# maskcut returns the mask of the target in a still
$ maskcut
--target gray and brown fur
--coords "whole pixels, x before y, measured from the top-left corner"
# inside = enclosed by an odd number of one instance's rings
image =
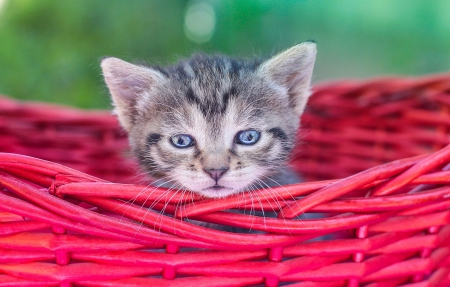
[[[272,181],[268,177],[278,181],[295,143],[295,137],[299,124],[299,117],[302,113],[310,93],[310,81],[316,53],[315,43],[306,42],[293,47],[265,61],[243,61],[221,56],[196,55],[175,65],[164,68],[133,65],[116,58],[105,58],[101,64],[106,82],[111,94],[117,115],[121,124],[128,133],[131,146],[141,165],[152,177],[166,178],[181,188],[193,191],[208,197],[222,197],[264,184],[259,180]],[[237,132],[249,129],[258,130],[261,134],[260,140],[253,146],[238,145],[235,141]],[[220,185],[229,188],[222,190],[209,190],[213,180],[204,170],[226,167],[228,171],[220,179]],[[195,145],[189,148],[177,149],[170,142],[170,138],[177,134],[190,134],[195,140]]]

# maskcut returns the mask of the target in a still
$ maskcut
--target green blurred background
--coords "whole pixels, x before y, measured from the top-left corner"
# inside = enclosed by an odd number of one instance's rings
[[[195,52],[220,53],[242,57],[266,56],[306,40],[315,39],[318,44],[318,59],[314,78],[314,82],[342,78],[361,78],[390,75],[418,75],[446,72],[450,67],[450,0],[379,0],[375,1],[343,0],[276,1],[272,0],[247,1],[241,0],[203,0],[193,1],[171,0],[0,0],[0,93],[16,98],[61,103],[86,108],[110,108],[109,99],[102,80],[99,62],[103,56],[115,56],[130,61],[142,61],[163,65],[174,62]]]

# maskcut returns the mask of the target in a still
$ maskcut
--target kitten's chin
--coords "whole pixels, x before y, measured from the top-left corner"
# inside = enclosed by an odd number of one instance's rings
[[[226,187],[211,187],[200,190],[195,191],[199,194],[209,198],[222,198],[238,193],[239,191],[235,189]]]

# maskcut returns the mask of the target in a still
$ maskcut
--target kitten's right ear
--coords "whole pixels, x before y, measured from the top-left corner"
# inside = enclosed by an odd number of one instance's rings
[[[143,97],[150,94],[153,85],[157,82],[164,80],[164,75],[157,71],[148,67],[138,66],[113,57],[109,57],[102,60],[101,65],[104,77],[112,98],[114,106],[114,110],[121,124],[125,130],[129,131],[134,121],[134,118],[136,114],[136,103]]]
[[[287,90],[290,100],[292,106],[298,115],[301,115],[304,109],[310,94],[310,83],[312,75],[316,54],[316,46],[314,42],[304,42],[293,47],[273,57],[262,64],[259,69],[259,72],[262,76],[270,79],[275,83],[283,87]]]

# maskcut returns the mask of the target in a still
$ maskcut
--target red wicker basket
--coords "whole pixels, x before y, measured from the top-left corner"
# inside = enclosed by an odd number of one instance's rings
[[[450,286],[450,164],[450,74],[417,79],[389,78],[363,82],[346,81],[318,86],[303,118],[300,145],[291,164],[310,182],[276,188],[276,192],[260,190],[260,201],[254,203],[250,196],[237,196],[218,201],[185,196],[159,189],[125,183],[136,182],[135,165],[126,155],[127,139],[109,112],[89,112],[56,106],[33,103],[21,103],[0,97],[0,152],[0,185],[0,286],[285,286],[297,287],[328,286],[409,286]],[[261,234],[224,232],[190,224],[185,218],[261,231]],[[264,218],[254,215],[226,212],[233,208],[278,211],[279,218]],[[322,214],[314,219],[297,218],[305,212]]]

